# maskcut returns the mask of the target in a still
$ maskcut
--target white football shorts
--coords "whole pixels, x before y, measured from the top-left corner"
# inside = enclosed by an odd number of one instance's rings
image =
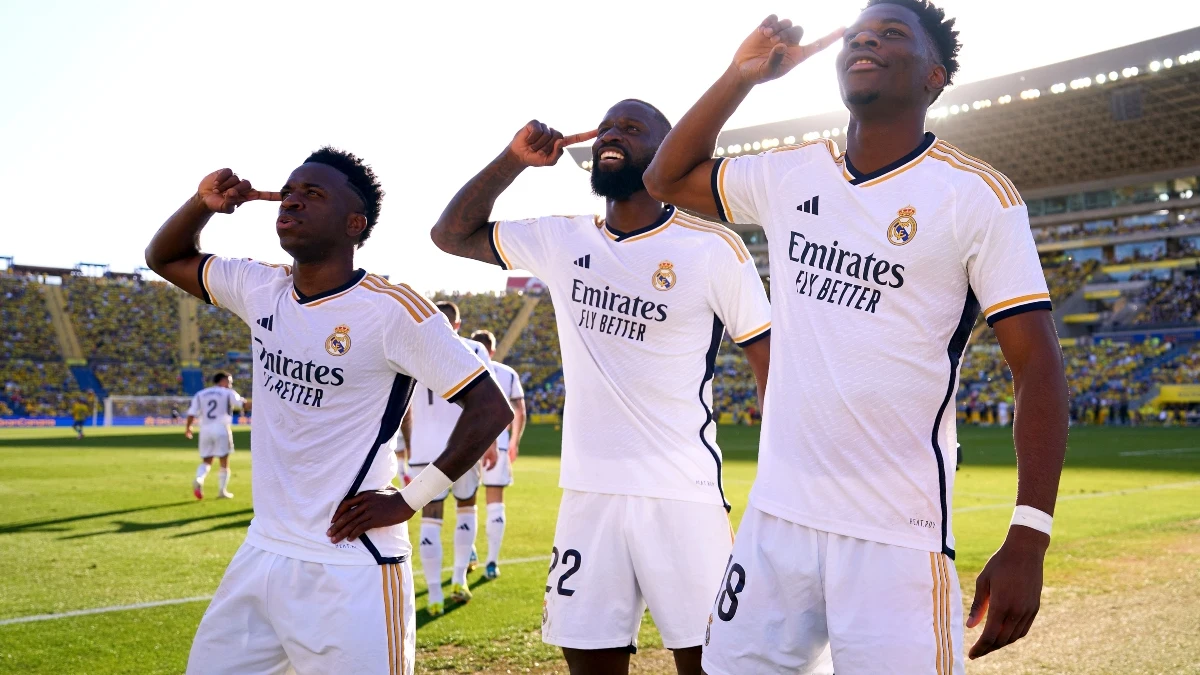
[[[360,673],[376,675],[411,675],[414,671],[416,619],[410,562],[386,565],[328,565],[285,557],[243,544],[234,556],[198,628],[188,660],[187,675],[282,675],[286,672],[307,673]]]
[[[484,469],[483,473],[482,484],[486,487],[507,487],[513,485],[513,477],[512,464],[507,449],[499,449],[497,464],[490,469]]]
[[[209,429],[201,427],[199,435],[199,450],[201,458],[222,457],[230,455],[234,449],[232,433],[232,429],[228,427],[220,427]]]
[[[544,601],[542,635],[545,643],[574,649],[606,649],[627,647],[634,651],[641,619],[648,606],[666,648],[677,649],[701,646],[712,601],[712,590],[721,578],[732,547],[732,529],[726,512],[721,505],[645,497],[581,492],[564,490],[558,517]]]
[[[444,501],[452,492],[456,501],[468,500],[475,495],[480,485],[482,474],[482,465],[477,463],[452,484],[451,488],[440,493],[432,502]],[[411,476],[415,479],[427,465],[421,464],[419,465],[410,465]]]
[[[813,673],[827,648],[831,654],[833,670],[839,675],[927,673],[941,675],[964,674],[963,621],[960,588],[953,561],[943,554],[862,540],[813,529],[772,516],[750,506],[744,515],[724,578],[718,584],[703,655],[703,670],[709,675],[762,675],[780,673]]]

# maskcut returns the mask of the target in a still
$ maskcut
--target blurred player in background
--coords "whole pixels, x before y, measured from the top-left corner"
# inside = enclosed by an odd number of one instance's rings
[[[432,617],[444,613],[444,597],[441,585],[441,573],[443,561],[442,529],[444,518],[444,500],[452,493],[457,505],[454,539],[454,562],[451,581],[450,600],[460,603],[468,602],[472,597],[467,578],[475,557],[475,544],[477,532],[477,493],[484,470],[494,466],[497,459],[494,442],[482,460],[459,477],[448,490],[442,492],[422,510],[419,545],[423,571],[428,586],[427,611]],[[415,479],[442,452],[453,430],[462,416],[463,410],[435,395],[432,389],[422,387],[419,382],[413,402],[401,427],[404,443],[407,448],[411,474]],[[459,307],[454,302],[440,301],[435,305],[446,317],[456,334],[461,326]],[[481,343],[459,337],[461,341],[484,362],[490,364],[488,353]]]
[[[718,586],[703,663],[708,675],[806,672],[828,646],[836,672],[964,673],[964,633],[951,520],[956,436],[953,403],[962,356],[981,308],[1012,370],[1016,404],[1017,505],[1006,539],[981,572],[967,624],[974,627],[986,614],[986,625],[969,655],[974,659],[1024,637],[1038,611],[1044,560],[1066,444],[1068,391],[1047,288],[1023,201],[1007,177],[924,130],[929,109],[957,71],[958,33],[942,11],[925,0],[871,0],[850,27],[801,46],[802,29],[771,15],[744,40],[727,69],[674,128],[645,176],[652,194],[729,222],[761,224],[767,236],[773,283],[774,356],[764,414],[758,472],[724,581]],[[711,157],[720,129],[755,86],[779,77],[840,38],[842,49],[834,61],[843,99],[850,113],[845,154],[829,138],[732,159]]]
[[[73,404],[71,409],[72,413],[73,423],[72,428],[77,434],[77,440],[81,440],[84,436],[83,429],[87,417],[90,411],[90,409],[84,400],[80,399]]]
[[[355,254],[377,223],[383,191],[372,170],[353,154],[327,147],[316,151],[292,172],[280,193],[260,193],[227,168],[212,173],[156,233],[145,252],[148,266],[168,281],[201,300],[230,310],[249,326],[253,343],[253,398],[258,414],[252,426],[254,518],[196,632],[187,665],[188,674],[366,673],[376,675],[411,675],[414,670],[416,620],[406,521],[475,464],[513,416],[486,364],[454,334],[444,316],[418,292],[354,267]],[[465,413],[426,470],[402,491],[391,486],[397,470],[386,444],[396,431],[418,381],[449,403],[461,402]],[[293,259],[290,266],[201,254],[198,237],[211,217],[257,199],[281,200],[275,227],[281,247]]]
[[[502,545],[507,519],[503,497],[504,489],[513,484],[513,465],[519,453],[519,445],[526,423],[526,410],[523,390],[518,373],[508,365],[492,360],[491,364],[494,376],[513,407],[514,419],[510,426],[503,431],[497,441],[497,461],[493,467],[484,471],[482,480],[486,491],[487,512],[486,531],[489,546],[485,572],[485,578],[496,579],[499,575],[499,553]],[[484,346],[490,358],[494,355],[496,348],[496,338],[489,330],[476,330],[470,337]]]
[[[564,490],[555,533],[543,611],[542,640],[562,648],[571,673],[626,674],[647,605],[680,674],[697,675],[713,588],[722,574],[733,544],[722,480],[722,454],[716,443],[711,384],[717,355],[725,330],[744,351],[762,392],[766,382],[770,348],[770,307],[755,264],[739,235],[724,227],[686,214],[648,195],[641,177],[672,125],[655,106],[630,98],[609,108],[596,131],[568,137],[534,120],[518,131],[506,148],[454,196],[432,231],[433,240],[442,250],[505,268],[529,270],[547,285],[555,308],[566,388],[560,485]],[[592,191],[606,200],[606,216],[553,216],[517,221],[490,221],[494,202],[525,168],[555,165],[568,144],[593,139]]]
[[[225,499],[232,498],[233,494],[227,491],[228,482],[230,477],[229,458],[234,450],[232,433],[233,411],[243,409],[244,400],[232,387],[232,377],[227,373],[217,372],[212,379],[213,385],[198,392],[193,398],[187,414],[185,425],[185,435],[190,441],[193,437],[192,426],[197,417],[201,420],[200,428],[199,449],[201,459],[193,485],[193,493],[197,499],[203,499],[203,484],[211,468],[213,457],[219,458],[219,489],[218,498]]]

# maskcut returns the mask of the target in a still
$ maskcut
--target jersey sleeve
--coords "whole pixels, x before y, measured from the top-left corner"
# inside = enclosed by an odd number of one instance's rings
[[[964,249],[963,261],[969,281],[989,326],[1002,319],[1028,311],[1053,309],[1030,226],[1026,207],[1022,205],[1003,207],[994,199],[976,199],[965,220],[960,222],[960,244]]]
[[[244,410],[244,398],[239,393],[234,390],[230,389],[231,404],[232,410]]]
[[[510,372],[512,381],[511,390],[508,396],[510,400],[524,399],[525,395],[520,379],[520,375],[514,369],[510,369]]]
[[[291,267],[286,265],[274,265],[246,259],[234,259],[208,254],[202,260],[198,270],[199,280],[205,303],[228,309],[245,321],[250,321],[246,314],[245,303],[246,294],[252,289],[284,276],[291,276]]]
[[[728,223],[761,224],[763,215],[766,211],[766,200],[764,194],[766,179],[766,163],[770,155],[746,155],[733,158],[717,158],[711,176],[711,184],[718,215],[722,221]]]
[[[550,239],[554,233],[553,217],[494,222],[491,227],[490,240],[493,252],[503,269],[507,270],[520,269],[526,270],[538,276],[544,275],[547,270],[549,258],[554,252],[554,247]]]
[[[454,332],[444,314],[422,297],[413,292],[408,299],[412,304],[404,305],[398,301],[391,313],[390,328],[384,338],[384,351],[390,367],[397,372],[415,378],[420,384],[449,402],[455,402],[480,382],[491,377],[490,370],[474,351]]]
[[[717,259],[712,262],[710,280],[711,288],[710,293],[714,312],[723,323],[734,342],[743,348],[768,336],[771,328],[771,309],[762,280],[759,275],[752,257],[747,254],[743,256],[731,251],[718,251]]]
[[[200,417],[200,404],[199,395],[193,396],[189,407],[186,414],[193,417]]]

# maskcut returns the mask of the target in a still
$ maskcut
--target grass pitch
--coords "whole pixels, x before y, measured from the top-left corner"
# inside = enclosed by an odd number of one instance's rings
[[[195,502],[189,491],[197,459],[195,446],[174,429],[89,429],[89,438],[76,442],[69,430],[0,430],[0,673],[180,673],[206,601],[215,588],[252,515],[249,482],[252,453],[241,451],[232,459],[234,500]],[[1028,639],[968,667],[972,673],[1136,673],[1200,672],[1200,453],[1200,432],[1193,429],[1082,429],[1073,429],[1047,568],[1043,613]],[[500,580],[488,582],[472,574],[474,600],[435,619],[426,616],[423,577],[417,574],[419,672],[565,672],[556,650],[540,643],[541,600],[558,502],[558,434],[548,427],[530,427],[516,466],[517,484],[507,491],[509,521]],[[968,603],[975,576],[1005,534],[1016,487],[1010,431],[995,429],[963,429],[964,465],[957,478],[954,508],[959,570]],[[738,523],[755,471],[757,429],[721,426],[718,437],[726,455],[726,490]],[[641,635],[640,672],[672,672],[648,616]],[[17,618],[182,599],[174,604],[18,623]],[[445,527],[447,565],[451,563],[453,527]],[[248,431],[235,433],[237,447],[249,447]],[[486,552],[486,537],[479,536],[480,556]],[[215,492],[215,475],[206,486]]]

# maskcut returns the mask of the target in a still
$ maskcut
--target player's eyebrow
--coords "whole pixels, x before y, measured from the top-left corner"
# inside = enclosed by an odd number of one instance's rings
[[[879,25],[898,25],[911,30],[911,26],[903,19],[891,17],[887,17],[875,20]],[[852,37],[862,30],[861,26],[856,24],[845,31],[846,40]]]

